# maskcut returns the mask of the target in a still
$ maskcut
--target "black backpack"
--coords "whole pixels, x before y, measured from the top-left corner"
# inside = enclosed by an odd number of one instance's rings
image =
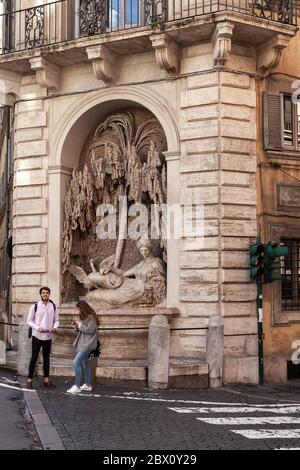
[[[29,327],[28,330],[28,338],[30,339],[32,336],[32,327]],[[52,303],[54,308],[54,312],[56,311],[56,307],[55,303],[51,300],[49,298],[49,302],[51,302]],[[35,314],[37,310],[37,306],[38,306],[36,302],[34,305],[34,310]]]

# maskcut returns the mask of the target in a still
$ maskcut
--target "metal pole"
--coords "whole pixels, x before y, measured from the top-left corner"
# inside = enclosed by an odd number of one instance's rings
[[[259,371],[259,384],[262,385],[264,384],[264,368],[263,345],[263,305],[262,300],[263,302],[262,285],[262,277],[257,279],[257,309],[258,331],[258,349]]]

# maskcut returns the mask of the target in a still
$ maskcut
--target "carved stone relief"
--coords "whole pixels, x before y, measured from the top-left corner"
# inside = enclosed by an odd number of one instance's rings
[[[148,234],[150,239],[150,222],[151,204],[166,204],[166,165],[162,152],[166,150],[166,139],[159,122],[149,111],[139,108],[131,108],[109,116],[92,131],[83,148],[78,167],[74,169],[65,200],[65,215],[63,235],[63,302],[77,300],[80,295],[97,311],[101,308],[117,307],[127,304],[139,306],[153,306],[163,302],[166,290],[166,272],[164,260],[166,256],[166,241],[160,237],[155,241],[130,239],[120,235],[132,220],[127,212],[133,204],[140,203],[147,207],[149,216],[149,227]],[[97,225],[103,216],[96,208],[101,204],[111,204],[117,210],[116,239],[99,239],[97,235]],[[127,196],[127,209],[120,214],[118,206],[119,198]]]

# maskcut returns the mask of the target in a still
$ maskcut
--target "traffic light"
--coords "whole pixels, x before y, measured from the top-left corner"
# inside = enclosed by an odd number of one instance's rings
[[[269,241],[265,249],[265,258],[264,267],[265,265],[264,274],[264,283],[270,283],[276,280],[281,280],[281,275],[280,271],[281,265],[280,260],[277,262],[276,258],[288,255],[288,247],[280,245],[273,241]]]
[[[257,243],[250,245],[250,278],[254,280],[255,280],[261,277],[264,273],[264,252],[265,248],[264,245],[257,241]]]

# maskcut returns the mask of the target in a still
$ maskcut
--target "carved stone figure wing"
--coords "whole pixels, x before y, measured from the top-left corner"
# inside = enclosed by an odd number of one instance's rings
[[[68,271],[74,276],[75,276],[78,281],[79,282],[83,284],[84,284],[85,288],[89,290],[93,287],[94,287],[92,282],[91,281],[88,276],[82,268],[74,265],[70,265],[69,267],[68,265]]]

